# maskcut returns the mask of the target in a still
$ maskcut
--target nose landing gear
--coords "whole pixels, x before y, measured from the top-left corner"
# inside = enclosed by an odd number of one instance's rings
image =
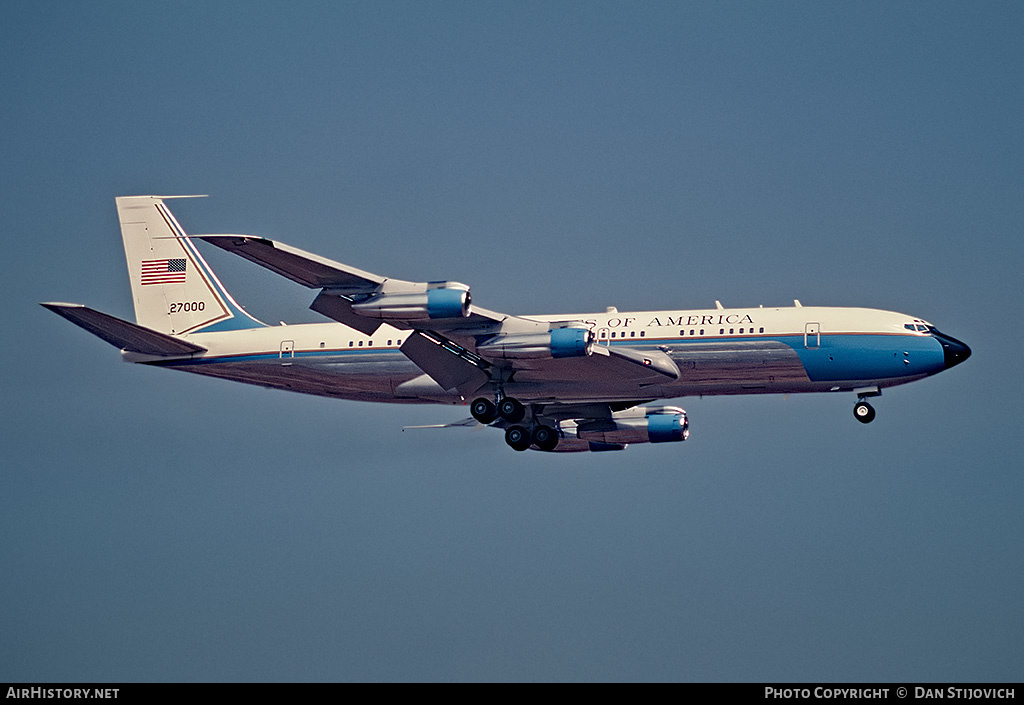
[[[855,405],[853,410],[854,416],[859,422],[866,424],[874,420],[876,414],[874,408],[868,403],[867,398],[881,396],[881,389],[876,386],[858,388],[853,390],[858,396],[858,400]]]
[[[857,420],[865,424],[870,423],[875,417],[876,413],[874,409],[867,401],[859,400],[854,407],[854,415]]]

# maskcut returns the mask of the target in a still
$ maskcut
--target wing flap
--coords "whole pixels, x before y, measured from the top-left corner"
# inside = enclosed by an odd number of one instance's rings
[[[489,375],[482,367],[486,363],[473,361],[465,351],[446,340],[437,340],[419,331],[415,331],[407,337],[400,348],[402,352],[445,390],[457,389],[461,395],[468,395],[479,389],[489,381]]]
[[[351,309],[351,301],[337,294],[324,290],[316,298],[310,306],[310,309],[341,323],[366,335],[371,335],[382,325],[383,321],[360,315]]]

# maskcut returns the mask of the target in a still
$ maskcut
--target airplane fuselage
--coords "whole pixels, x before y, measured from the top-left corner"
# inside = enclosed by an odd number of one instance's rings
[[[704,395],[845,391],[896,386],[934,374],[956,363],[940,333],[924,321],[901,313],[859,308],[793,306],[773,308],[649,311],[524,317],[540,321],[581,321],[593,330],[598,345],[667,353],[682,373],[675,381],[579,379],[588,372],[583,365],[575,376],[552,378],[545,366],[521,369],[504,385],[505,393],[530,402],[614,400],[630,401]],[[191,334],[185,337],[208,351],[171,359],[124,352],[125,359],[196,373],[316,395],[377,402],[461,404],[466,400],[456,391],[445,391],[398,349],[410,331],[383,325],[372,335],[365,335],[336,322]]]

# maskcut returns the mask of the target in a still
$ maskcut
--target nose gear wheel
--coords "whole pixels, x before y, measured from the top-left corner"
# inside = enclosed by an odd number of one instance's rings
[[[870,423],[875,417],[875,410],[868,402],[861,400],[856,403],[854,407],[854,415],[857,420],[865,424]]]

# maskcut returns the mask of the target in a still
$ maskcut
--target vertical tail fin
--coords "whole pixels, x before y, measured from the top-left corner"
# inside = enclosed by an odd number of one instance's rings
[[[199,331],[230,330],[252,328],[264,325],[244,311],[226,291],[164,203],[164,197],[154,196],[116,197],[118,213],[127,261],[137,324],[164,333],[179,335]]]

